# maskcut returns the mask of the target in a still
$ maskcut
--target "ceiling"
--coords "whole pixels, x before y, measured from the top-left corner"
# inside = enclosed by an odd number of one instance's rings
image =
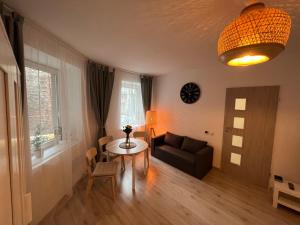
[[[239,14],[241,10],[249,1],[245,0],[117,0],[42,0],[6,0],[5,2],[20,13],[55,35],[89,58],[98,62],[141,73],[158,74],[167,74],[177,70],[192,69],[198,69],[209,64],[213,65],[218,62],[216,50],[217,39],[219,34],[227,23]],[[279,7],[285,10],[292,16],[293,24],[293,30],[292,35],[296,35],[300,27],[300,0],[265,0],[267,6]]]

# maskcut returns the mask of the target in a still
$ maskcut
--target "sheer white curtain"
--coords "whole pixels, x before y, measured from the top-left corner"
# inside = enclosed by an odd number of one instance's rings
[[[40,64],[58,70],[59,92],[59,101],[60,121],[62,129],[62,134],[64,149],[67,153],[65,159],[65,169],[62,174],[68,182],[65,182],[65,190],[72,190],[72,185],[80,179],[85,169],[85,149],[91,145],[91,136],[89,127],[86,86],[85,79],[85,67],[87,59],[82,55],[49,33],[30,21],[25,21],[24,28],[24,53],[26,61]]]
[[[113,90],[108,117],[106,124],[107,135],[111,135],[115,138],[119,138],[124,136],[123,132],[121,131],[122,127],[128,124],[133,126],[135,130],[143,128],[145,121],[145,117],[142,103],[141,86],[140,79],[139,75],[118,69],[116,69]]]

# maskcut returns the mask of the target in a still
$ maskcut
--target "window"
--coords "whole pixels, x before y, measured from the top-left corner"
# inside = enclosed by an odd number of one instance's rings
[[[128,124],[134,127],[138,127],[139,126],[144,125],[145,121],[144,111],[143,107],[141,91],[141,85],[139,82],[131,81],[127,81],[123,80],[121,83],[121,97],[120,106],[121,110],[120,123],[120,127],[122,128]]]
[[[61,129],[59,121],[60,116],[59,115],[58,87],[57,70],[49,67],[47,67],[33,63],[27,62],[25,67],[26,77],[27,97],[28,109],[29,131],[30,136],[31,148],[32,152],[37,148],[34,142],[37,138],[40,143],[40,148],[44,149],[56,145],[60,139]]]

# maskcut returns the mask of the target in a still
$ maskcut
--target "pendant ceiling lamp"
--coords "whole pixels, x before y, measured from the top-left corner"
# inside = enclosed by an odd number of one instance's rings
[[[241,12],[240,16],[227,25],[220,35],[218,42],[218,54],[221,61],[230,66],[247,66],[265,62],[274,58],[282,51],[283,51],[286,45],[290,34],[291,26],[291,18],[285,11],[274,8],[266,8],[264,4],[259,1],[248,6]]]

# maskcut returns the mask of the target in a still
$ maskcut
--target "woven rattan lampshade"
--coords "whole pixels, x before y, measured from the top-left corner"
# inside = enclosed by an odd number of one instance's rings
[[[266,8],[263,3],[254,3],[243,10],[240,16],[227,25],[221,34],[218,41],[218,54],[222,62],[230,66],[246,66],[260,63],[268,61],[277,56],[282,51],[283,51],[286,45],[290,34],[291,26],[291,19],[289,15],[282,10],[274,8]]]

